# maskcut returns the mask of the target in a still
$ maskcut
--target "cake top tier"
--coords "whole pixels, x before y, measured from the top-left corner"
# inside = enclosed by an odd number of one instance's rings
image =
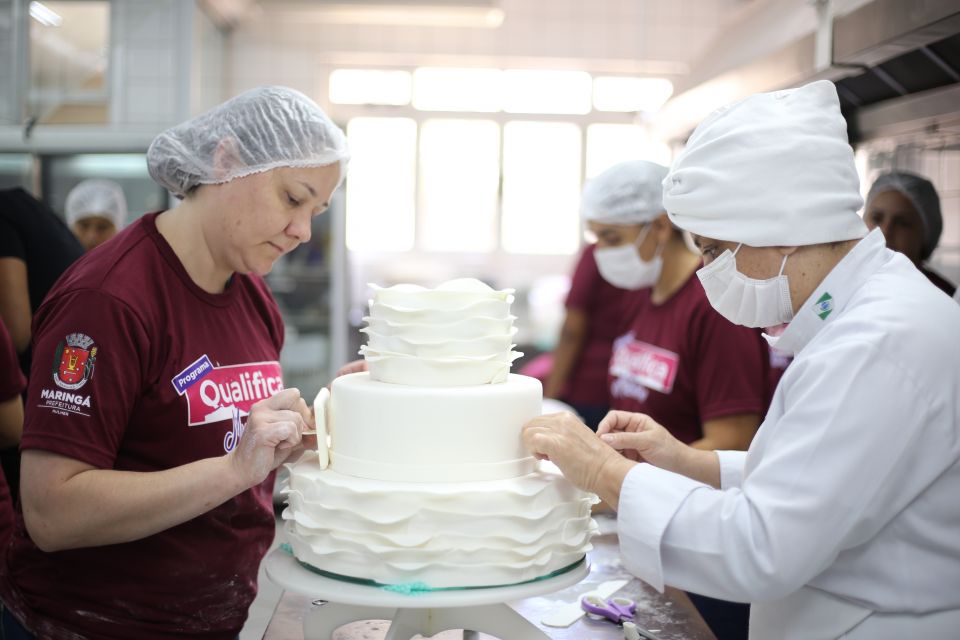
[[[368,343],[360,348],[373,379],[389,383],[422,386],[465,386],[505,382],[512,361],[523,354],[512,351],[515,329],[509,308],[514,299],[512,289],[496,290],[475,279],[458,279],[446,282],[433,289],[407,284],[383,288],[372,284],[373,298],[369,301],[370,315],[364,318],[368,326],[360,330],[368,335]]]

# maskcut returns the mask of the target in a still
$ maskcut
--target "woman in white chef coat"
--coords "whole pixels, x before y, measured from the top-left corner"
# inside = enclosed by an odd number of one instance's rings
[[[903,256],[888,250],[879,231],[868,233],[857,212],[863,201],[834,85],[822,80],[797,89],[756,95],[713,113],[697,128],[664,181],[664,204],[673,223],[692,232],[706,262],[699,274],[711,304],[732,322],[756,328],[790,323],[775,344],[796,356],[779,383],[766,418],[747,452],[701,452],[681,444],[646,415],[611,412],[596,435],[566,413],[537,418],[524,427],[524,441],[537,456],[552,459],[573,482],[616,506],[624,564],[631,572],[659,589],[667,584],[725,599],[751,602],[751,638],[952,638],[960,627],[960,432],[960,308],[943,295]]]

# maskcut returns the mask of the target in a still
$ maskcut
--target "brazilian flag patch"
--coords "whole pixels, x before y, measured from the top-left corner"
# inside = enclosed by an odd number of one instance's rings
[[[833,297],[827,292],[825,292],[814,305],[814,312],[819,316],[821,320],[825,320],[830,315],[834,307]]]

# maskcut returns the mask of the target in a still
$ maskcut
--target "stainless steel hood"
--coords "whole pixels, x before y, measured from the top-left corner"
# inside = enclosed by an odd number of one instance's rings
[[[904,53],[912,51],[960,32],[960,2],[953,0],[876,0],[851,13],[834,19],[833,58],[835,64],[873,67]]]
[[[655,130],[664,140],[683,141],[701,119],[715,108],[757,92],[788,88],[818,79],[828,79],[836,82],[853,143],[861,134],[856,114],[870,105],[923,93],[960,82],[960,0],[875,0],[858,4],[840,16],[841,3],[771,0],[764,5],[770,15],[758,17],[759,9],[731,26],[702,57],[703,65],[693,65],[697,73],[679,86],[676,94],[653,119]],[[766,38],[771,43],[776,33],[783,34],[780,41],[760,52],[756,40]]]

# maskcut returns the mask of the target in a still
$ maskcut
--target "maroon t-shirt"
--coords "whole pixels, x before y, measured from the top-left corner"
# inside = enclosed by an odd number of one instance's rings
[[[689,443],[703,437],[702,424],[712,419],[743,413],[765,414],[769,374],[769,354],[767,344],[756,330],[734,325],[721,316],[710,306],[699,279],[694,275],[668,300],[660,306],[651,302],[651,289],[643,290],[630,330],[615,341],[610,366],[610,389],[613,409],[647,413],[682,442]]]
[[[26,386],[26,380],[19,367],[19,360],[11,338],[4,323],[0,320],[0,404],[15,399],[19,400],[20,395]],[[4,474],[0,471],[0,549],[2,549],[13,527],[14,515],[13,499],[10,493]]]
[[[583,347],[572,369],[562,400],[571,404],[591,406],[608,406],[610,402],[607,374],[613,341],[629,327],[634,304],[640,292],[621,289],[608,283],[599,273],[594,254],[596,245],[588,245],[582,253],[573,275],[569,292],[565,304],[568,309],[576,309],[586,314],[589,324]]]
[[[151,472],[225,454],[236,445],[251,405],[283,388],[278,359],[284,331],[276,304],[261,278],[236,274],[223,294],[207,294],[194,283],[155,225],[156,213],[145,216],[111,241],[109,250],[90,251],[66,272],[38,311],[34,321],[34,351],[22,448],[50,451],[105,469]],[[239,633],[256,592],[258,567],[275,533],[271,477],[199,517],[135,542],[49,553],[39,550],[31,541],[18,514],[3,583],[5,603],[27,628],[43,638],[164,639],[182,637],[228,639]]]

